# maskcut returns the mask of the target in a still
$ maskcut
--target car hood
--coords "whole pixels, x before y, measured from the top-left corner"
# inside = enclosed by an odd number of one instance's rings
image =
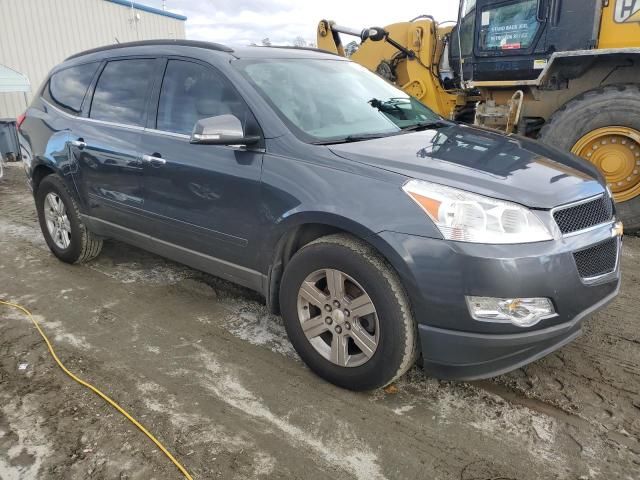
[[[519,136],[503,135],[481,128],[454,124],[442,128],[353,143],[330,145],[330,150],[340,157],[415,178],[454,187],[492,197],[522,204],[532,208],[547,209],[600,194],[606,190],[595,166],[576,157]]]

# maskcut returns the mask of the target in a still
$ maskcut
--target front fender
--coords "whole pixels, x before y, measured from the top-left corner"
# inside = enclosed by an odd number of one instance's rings
[[[402,189],[406,177],[398,174],[348,161],[330,153],[311,162],[289,157],[265,155],[263,166],[261,205],[263,224],[258,261],[264,272],[268,271],[274,258],[274,253],[279,251],[283,240],[296,229],[304,225],[331,227],[366,240],[383,231],[393,231],[435,238],[442,238],[434,224]]]

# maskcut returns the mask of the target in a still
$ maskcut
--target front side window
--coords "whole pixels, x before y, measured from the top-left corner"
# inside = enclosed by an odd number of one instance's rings
[[[155,67],[155,60],[151,59],[112,60],[106,65],[97,83],[91,106],[90,118],[134,126],[144,126],[146,118],[146,104],[148,95],[153,79]]]
[[[526,0],[509,3],[496,7],[487,7],[481,11],[481,27],[479,41],[479,48],[483,51],[497,51],[527,49],[531,47],[539,28],[538,13],[538,0]]]
[[[91,63],[68,68],[57,72],[52,75],[45,90],[44,95],[46,99],[52,102],[57,106],[71,113],[79,113],[85,96],[89,86],[99,66],[99,63]]]
[[[292,130],[306,141],[342,140],[363,135],[381,135],[392,134],[425,122],[434,122],[441,118],[421,103],[358,64],[346,61],[311,59],[273,59],[268,60],[238,61],[235,65],[269,103]]]
[[[190,134],[195,124],[198,120],[210,117],[227,114],[234,114],[245,125],[248,115],[248,110],[244,102],[224,78],[212,69],[196,63],[178,60],[170,60],[167,65],[160,96],[156,128],[160,130],[183,134]]]

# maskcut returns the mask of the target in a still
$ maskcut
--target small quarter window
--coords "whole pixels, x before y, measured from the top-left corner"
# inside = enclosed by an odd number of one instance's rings
[[[81,106],[89,86],[98,68],[99,63],[90,63],[64,69],[53,74],[48,83],[43,95],[48,101],[52,102],[57,106],[71,113],[78,114],[81,110]]]
[[[155,68],[155,59],[132,59],[111,61],[106,65],[97,83],[91,106],[90,118],[129,125],[144,126],[146,118],[146,105],[149,92],[153,79]]]

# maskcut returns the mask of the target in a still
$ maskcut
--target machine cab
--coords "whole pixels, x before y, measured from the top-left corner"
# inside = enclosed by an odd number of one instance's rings
[[[451,64],[458,73],[462,64],[462,80],[467,81],[480,81],[529,80],[536,79],[553,52],[591,49],[596,46],[602,5],[600,0],[463,0],[460,7],[459,22],[451,37]]]

